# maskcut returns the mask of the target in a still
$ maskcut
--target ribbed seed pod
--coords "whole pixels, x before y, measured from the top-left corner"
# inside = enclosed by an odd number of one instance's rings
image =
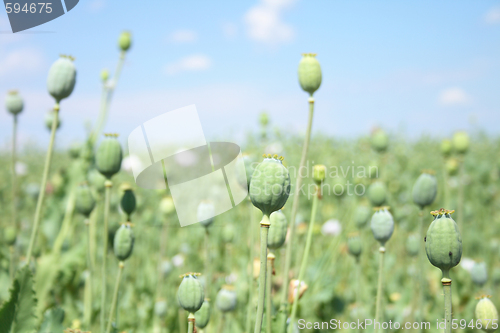
[[[371,211],[369,207],[363,205],[359,205],[356,209],[354,213],[354,221],[356,225],[359,229],[364,228],[366,224],[369,220],[371,216]]]
[[[45,118],[44,120],[46,128],[50,131],[51,131],[53,122],[55,118],[55,113],[52,109],[45,114]],[[56,129],[59,129],[61,125],[61,121],[60,117],[58,117],[57,122]]]
[[[206,228],[208,228],[214,221],[215,212],[215,208],[214,204],[210,201],[203,201],[198,205],[197,212],[197,217],[201,224]]]
[[[76,190],[75,197],[75,210],[82,215],[87,218],[89,217],[96,204],[94,197],[87,183],[86,182],[79,185]]]
[[[120,228],[116,231],[113,244],[114,246],[114,253],[117,258],[121,261],[128,259],[132,253],[134,242],[134,235],[132,230],[129,224],[122,224]]]
[[[469,147],[470,143],[469,137],[467,133],[462,131],[460,132],[456,132],[453,136],[452,141],[453,147],[454,149],[457,153],[462,154],[466,153]]]
[[[376,181],[370,185],[367,191],[367,194],[369,199],[373,206],[377,207],[382,205],[384,204],[386,200],[387,192],[385,185],[381,182],[380,181]]]
[[[233,311],[236,307],[237,301],[236,292],[235,292],[233,287],[231,286],[223,286],[221,290],[218,293],[216,297],[216,305],[218,309],[222,312],[228,312]]]
[[[110,179],[114,175],[120,171],[123,154],[121,145],[117,139],[117,135],[108,134],[97,149],[95,160],[96,160],[96,167],[99,172],[107,178]]]
[[[208,299],[205,299],[201,307],[195,314],[195,326],[201,329],[205,328],[207,326],[210,319],[211,311],[211,307],[210,303]]]
[[[319,185],[325,180],[326,174],[326,166],[324,165],[315,165],[313,168],[313,179],[316,184]]]
[[[389,142],[389,138],[385,131],[381,129],[377,129],[372,133],[371,138],[371,145],[374,150],[380,153],[384,152],[387,150]]]
[[[349,253],[355,257],[355,258],[359,258],[362,252],[362,241],[358,234],[353,234],[348,237],[347,244],[348,249]]]
[[[439,268],[444,271],[447,271],[458,264],[460,262],[462,254],[462,239],[456,223],[451,217],[452,211],[441,209],[442,210],[432,212],[434,219],[429,228],[426,235],[425,247],[428,258],[431,264]]]
[[[194,313],[200,309],[204,301],[204,292],[203,287],[198,278],[199,273],[188,273],[183,276],[183,279],[179,287],[177,295],[178,301],[180,306],[185,310],[190,313]]]
[[[451,140],[447,139],[444,139],[441,143],[441,144],[440,148],[441,152],[445,157],[450,155],[452,151],[452,147],[453,148]]]
[[[286,239],[287,229],[287,221],[286,216],[280,210],[273,212],[270,216],[270,226],[268,236],[268,240],[267,244],[269,249],[277,249],[281,247],[284,243]]]
[[[15,244],[17,236],[17,233],[16,228],[9,226],[4,228],[4,233],[3,237],[5,242],[8,246],[11,246]]]
[[[127,51],[130,49],[132,41],[131,38],[131,33],[128,31],[124,31],[120,34],[118,42],[119,48],[123,51]]]
[[[282,165],[282,158],[278,159],[277,155],[273,156],[269,155],[255,168],[250,185],[250,197],[253,205],[261,210],[264,215],[270,216],[270,214],[282,208],[288,199],[290,191],[290,176],[287,168]]]
[[[311,53],[307,53],[302,55],[303,56],[300,62],[299,61],[298,74],[299,82],[302,89],[307,92],[312,96],[316,90],[320,87],[322,80],[321,66],[316,58],[315,59],[316,54]]]
[[[122,185],[122,187],[123,193],[120,202],[120,206],[123,211],[127,214],[128,219],[130,219],[130,216],[134,211],[136,207],[136,198],[134,193],[131,187],[128,183],[126,183]]]
[[[420,239],[418,236],[411,234],[413,235],[409,235],[409,236],[406,243],[406,249],[409,255],[414,257],[418,255],[419,250],[420,246]]]
[[[412,193],[414,203],[422,208],[429,205],[433,203],[436,197],[437,193],[437,181],[435,177],[428,172],[424,172],[419,176],[414,185]]]
[[[6,97],[5,104],[6,108],[11,115],[16,115],[22,112],[24,105],[23,100],[17,91],[13,90],[8,92]]]
[[[498,324],[498,312],[495,306],[491,301],[488,296],[483,296],[479,301],[476,306],[475,311],[475,315],[476,319],[481,321],[481,329],[486,332],[489,333],[496,331]]]
[[[54,62],[49,71],[47,82],[47,86],[49,94],[59,103],[63,99],[69,97],[73,91],[76,81],[76,69],[73,63],[73,58],[69,56],[62,56]]]
[[[472,281],[477,285],[481,287],[482,286],[486,283],[488,278],[487,269],[486,263],[482,262],[478,262],[480,263],[475,263],[470,272]]]
[[[371,229],[375,239],[383,246],[384,246],[386,242],[390,239],[394,230],[394,222],[393,218],[391,214],[388,210],[388,207],[378,207],[373,215],[371,219]]]

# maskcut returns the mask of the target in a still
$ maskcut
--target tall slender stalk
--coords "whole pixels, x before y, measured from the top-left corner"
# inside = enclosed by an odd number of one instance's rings
[[[312,238],[315,221],[318,203],[320,194],[319,188],[316,184],[316,192],[313,198],[311,215],[306,242],[299,273],[298,282],[298,287],[294,291],[295,294],[293,300],[292,312],[290,318],[290,323],[288,327],[288,331],[292,332],[296,315],[298,305],[298,301],[299,297],[298,292],[303,281],[304,276],[309,254],[312,241]]]
[[[90,246],[91,242],[90,223],[89,219],[85,219],[85,223],[87,231],[87,256],[88,274],[86,282],[88,285],[88,297],[85,303],[84,320],[87,328],[91,329],[92,319],[91,320],[92,313],[93,289],[93,264],[91,256],[91,248]]]
[[[442,282],[444,297],[444,305],[445,315],[444,313],[446,325],[444,332],[447,333],[451,333],[452,329],[451,326],[452,308],[451,285],[452,281],[449,277],[449,271],[444,271],[443,269],[443,277],[441,281]]]
[[[267,296],[266,301],[266,329],[267,333],[272,333],[272,300],[271,296],[272,290],[272,278],[273,268],[275,256],[271,251],[267,256],[267,269],[266,288],[266,292]]]
[[[109,317],[107,326],[106,333],[110,333],[111,331],[111,327],[114,313],[117,305],[118,293],[122,274],[124,266],[124,262],[120,260],[118,267],[118,272],[113,295],[110,312],[109,313]]]
[[[250,271],[248,275],[249,292],[248,293],[247,315],[246,319],[245,332],[249,333],[251,329],[252,319],[253,314],[254,310],[253,293],[254,277],[253,278],[254,272],[254,268],[253,264],[254,256],[254,245],[255,239],[254,241],[255,236],[254,227],[255,213],[255,209],[250,200],[248,200],[250,209],[250,213],[249,234],[250,234],[249,241],[249,255]]]
[[[423,249],[419,249],[418,255],[419,265],[418,274],[419,286],[418,307],[419,315],[417,318],[418,321],[424,321],[424,313],[425,291],[426,291],[425,286],[425,254]],[[419,222],[420,228],[419,237],[421,241],[424,240],[425,234],[424,213],[423,206],[419,213]],[[418,331],[421,332],[423,328],[419,327]]]
[[[222,313],[220,320],[219,320],[217,333],[222,333],[224,332],[225,318],[226,314],[224,313]]]
[[[458,214],[458,220],[457,222],[459,230],[463,230],[464,205],[464,176],[465,172],[464,161],[464,157],[460,156],[458,160],[459,160],[459,178],[458,209],[457,208]]]
[[[382,304],[383,282],[383,277],[384,277],[383,273],[384,263],[385,248],[386,247],[382,246],[379,249],[380,254],[379,255],[379,266],[378,283],[376,301],[375,323],[380,323],[380,327],[382,326],[381,319]],[[382,328],[377,329],[379,332],[383,331]]]
[[[54,144],[55,140],[55,136],[57,129],[59,113],[59,102],[56,102],[54,109],[54,117],[52,121],[51,134],[48,149],[46,156],[43,174],[42,177],[42,181],[36,207],[33,226],[29,244],[26,257],[27,263],[29,265],[31,258],[37,235],[41,217],[42,210],[44,202],[47,181],[52,159]]]
[[[100,315],[101,327],[101,332],[104,332],[105,325],[106,291],[106,281],[107,283],[106,274],[106,267],[108,244],[108,225],[110,205],[110,195],[112,184],[112,180],[106,180],[105,185],[105,195],[104,218],[103,243],[102,273],[101,299],[101,311]]]
[[[314,110],[314,105],[315,101],[311,94],[308,100],[309,104],[309,112],[308,123],[300,162],[297,175],[294,191],[294,198],[292,208],[290,223],[290,231],[289,240],[286,247],[285,266],[283,277],[283,289],[282,293],[280,311],[285,312],[288,304],[287,301],[287,294],[288,290],[287,288],[289,281],[289,272],[292,261],[292,254],[295,230],[295,221],[298,208],[300,190],[302,183],[302,178],[301,171],[305,165],[308,151],[311,133]]]
[[[195,315],[192,313],[190,313],[188,317],[188,333],[192,333],[194,332],[195,320]],[[218,332],[220,333],[220,331]]]
[[[11,166],[12,170],[11,169],[12,175],[12,226],[19,232],[19,227],[17,221],[17,175],[15,167],[16,167],[17,153],[16,155],[17,139],[17,114],[13,114],[13,122],[12,145],[12,162]]]
[[[263,317],[265,298],[266,285],[267,257],[267,247],[268,235],[270,224],[269,217],[266,215],[264,215],[260,224],[261,229],[260,234],[260,261],[259,284],[258,303],[257,307],[256,320],[255,326],[254,333],[260,333],[261,331]]]

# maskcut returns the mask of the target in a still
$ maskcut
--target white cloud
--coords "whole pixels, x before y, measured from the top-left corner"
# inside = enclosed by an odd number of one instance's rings
[[[193,31],[189,30],[177,30],[170,34],[169,40],[173,42],[180,43],[190,43],[196,41],[198,37],[197,33]]]
[[[98,12],[102,10],[105,6],[105,1],[103,0],[93,0],[93,1],[89,3],[89,8],[91,12]]]
[[[463,89],[456,87],[452,87],[454,88],[450,88],[443,90],[440,94],[439,99],[439,103],[442,105],[447,106],[464,105],[468,104],[471,100],[471,98]]]
[[[202,54],[194,55],[185,57],[177,61],[167,65],[165,68],[165,72],[170,75],[176,74],[180,72],[189,71],[203,71],[208,69],[211,67],[212,63],[211,59],[207,56]]]
[[[44,64],[43,55],[37,50],[29,48],[24,49],[20,49],[14,50],[4,55],[0,55],[0,77],[15,73],[18,74],[29,74],[41,70]]]
[[[292,5],[295,0],[261,0],[259,4],[249,9],[245,15],[244,20],[247,27],[247,33],[250,38],[256,41],[271,44],[282,43],[292,41],[294,34],[293,28],[282,20],[282,15],[284,10]]]
[[[237,34],[237,27],[235,24],[227,22],[222,25],[222,28],[224,36],[228,38],[234,38]]]
[[[489,10],[484,17],[484,21],[489,24],[499,24],[500,22],[500,7],[494,7]]]

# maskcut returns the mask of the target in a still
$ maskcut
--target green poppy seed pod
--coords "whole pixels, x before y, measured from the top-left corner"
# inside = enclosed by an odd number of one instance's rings
[[[275,154],[273,158],[269,155],[255,168],[250,184],[250,197],[253,205],[261,210],[264,215],[270,216],[270,214],[282,208],[288,199],[290,191],[290,176],[287,168],[282,165],[282,158],[278,158]]]
[[[453,136],[452,141],[453,147],[456,152],[460,154],[465,154],[469,148],[470,142],[468,134],[466,132],[460,131],[462,132],[456,132]]]
[[[73,142],[70,146],[69,150],[69,154],[72,159],[76,159],[80,156],[82,149],[82,144],[79,142]]]
[[[216,297],[216,305],[218,309],[222,312],[228,312],[232,311],[236,308],[237,302],[237,298],[236,293],[232,287],[228,286],[224,286],[218,293]]]
[[[444,139],[441,143],[440,149],[442,154],[445,156],[449,156],[451,154],[453,146],[451,140],[448,139]]]
[[[424,172],[417,179],[414,185],[412,193],[414,203],[422,208],[429,205],[433,203],[436,197],[437,193],[437,182],[436,178],[432,175],[428,173]]]
[[[452,158],[446,161],[446,169],[449,175],[456,175],[458,171],[459,167],[458,161],[456,159]]]
[[[17,236],[17,233],[16,228],[9,226],[4,228],[4,239],[5,243],[9,246],[13,246],[15,244]]]
[[[385,186],[382,182],[378,181],[371,184],[368,189],[368,197],[373,206],[377,207],[382,205],[386,202],[387,191]]]
[[[371,211],[369,207],[363,205],[359,205],[356,209],[354,213],[354,221],[356,225],[359,229],[364,228],[371,216]]]
[[[326,176],[326,166],[324,165],[315,165],[313,168],[313,179],[316,184],[319,185],[323,182]]]
[[[165,300],[158,300],[160,301],[156,301],[154,307],[154,311],[155,315],[161,318],[165,316],[168,310],[167,303]]]
[[[460,262],[462,254],[462,239],[456,223],[451,216],[452,211],[441,209],[442,210],[432,212],[434,219],[429,228],[426,235],[425,246],[427,256],[431,264],[439,268],[444,271],[447,271],[458,264]]]
[[[54,122],[55,116],[55,111],[51,110],[45,114],[45,125],[48,130],[51,131],[53,122]],[[61,121],[60,117],[58,117],[57,122],[56,129],[59,129],[61,125]]]
[[[251,178],[254,171],[254,163],[256,163],[254,157],[244,154],[242,157],[245,169],[245,173],[242,173],[240,168],[237,169],[237,175],[238,183],[244,188],[248,190],[250,185]]]
[[[226,224],[222,230],[222,239],[225,243],[229,243],[233,241],[235,233],[235,232],[233,224],[229,223],[230,224]]]
[[[384,152],[387,150],[389,142],[389,138],[385,131],[381,129],[377,129],[372,133],[371,138],[371,145],[374,150],[380,153]]]
[[[498,314],[497,310],[495,306],[488,296],[483,296],[479,301],[476,306],[475,311],[475,315],[476,319],[481,321],[482,330],[488,333],[492,333],[497,329],[498,325]]]
[[[197,212],[197,217],[201,224],[206,228],[213,224],[214,220],[215,212],[215,208],[214,204],[210,201],[203,201],[198,205]]]
[[[210,319],[211,312],[211,308],[209,300],[205,299],[201,307],[195,314],[195,326],[201,329],[205,328],[207,326]]]
[[[89,217],[96,204],[96,202],[90,188],[87,183],[83,183],[78,186],[76,190],[75,197],[75,208],[77,212],[81,214],[87,218]]]
[[[406,243],[406,249],[409,255],[413,257],[417,256],[419,251],[420,245],[420,239],[418,236],[411,234],[413,235],[409,235],[409,236]]]
[[[362,252],[362,241],[358,234],[354,235],[351,235],[349,238],[348,236],[347,245],[349,253],[355,257],[355,258],[359,258]]]
[[[123,194],[120,201],[121,210],[122,209],[127,215],[129,219],[131,217],[130,216],[134,211],[136,207],[136,198],[134,193],[132,189],[129,184],[125,184],[122,186]]]
[[[104,83],[108,81],[109,77],[109,70],[107,69],[103,69],[102,71],[101,69],[100,77],[102,81],[103,83],[104,81]]]
[[[9,113],[13,114],[11,115],[16,115],[22,112],[24,105],[23,100],[17,91],[13,90],[8,92],[6,97],[5,104],[6,107]]]
[[[49,94],[59,103],[63,99],[69,97],[73,91],[76,81],[76,69],[73,63],[73,58],[69,56],[62,56],[54,62],[49,71],[47,82],[47,86]]]
[[[200,309],[203,304],[204,300],[204,292],[203,287],[198,278],[196,273],[189,273],[184,275],[181,283],[178,290],[177,296],[179,304],[183,309],[190,313],[194,313]]]
[[[88,174],[88,180],[90,185],[95,188],[98,192],[102,193],[104,191],[105,187],[105,183],[106,179],[99,171],[95,169],[91,169]]]
[[[390,239],[394,230],[394,222],[393,218],[391,214],[388,210],[388,207],[379,207],[373,215],[371,219],[371,229],[375,239],[383,246],[384,246],[386,242]]]
[[[159,209],[163,214],[168,215],[173,214],[171,213],[175,212],[175,205],[173,200],[171,196],[163,197],[159,204]]]
[[[319,63],[317,59],[315,58],[316,54],[310,53],[301,55],[303,56],[299,63],[298,72],[299,82],[302,89],[307,92],[312,96],[316,90],[320,87],[322,81],[322,77],[321,68]]]
[[[482,262],[478,262],[480,263],[475,263],[470,272],[472,281],[477,285],[481,287],[482,286],[487,282],[488,275],[487,272],[487,268],[486,263]]]
[[[269,249],[277,249],[281,247],[284,243],[286,239],[287,229],[287,221],[286,217],[281,210],[277,210],[279,211],[273,212],[270,216],[270,224],[268,236],[268,240],[267,244]]]
[[[120,261],[124,261],[129,258],[132,253],[133,248],[134,244],[134,235],[132,230],[129,224],[122,224],[115,234],[113,243],[114,247],[114,254]]]
[[[267,113],[266,112],[262,112],[259,117],[259,122],[262,127],[266,127],[268,125],[269,121],[269,117]]]
[[[122,151],[122,147],[117,139],[117,135],[112,135],[108,134],[102,142],[98,148],[95,156],[96,166],[97,170],[108,179],[120,171],[122,160],[123,155]]]
[[[118,40],[118,44],[120,49],[125,52],[128,51],[131,46],[132,41],[131,38],[131,33],[127,31],[123,31],[120,35]]]

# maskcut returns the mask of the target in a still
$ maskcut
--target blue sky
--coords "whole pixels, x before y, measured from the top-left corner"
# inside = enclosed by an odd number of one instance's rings
[[[35,141],[42,144],[48,142],[48,133],[43,124],[44,114],[54,103],[46,92],[45,81],[49,67],[59,54],[70,54],[76,57],[78,79],[74,94],[61,105],[62,128],[58,134],[61,145],[85,138],[84,122],[95,120],[98,112],[100,89],[99,71],[103,68],[114,69],[118,56],[116,40],[124,28],[133,32],[133,42],[115,96],[106,130],[127,137],[131,130],[152,117],[191,104],[196,104],[207,139],[240,138],[245,131],[257,128],[257,116],[263,110],[269,111],[272,124],[288,131],[303,132],[307,118],[307,95],[299,88],[296,71],[302,52],[315,52],[322,66],[323,84],[317,93],[314,130],[337,136],[350,138],[366,134],[376,125],[393,132],[404,131],[410,138],[425,134],[447,136],[459,129],[474,130],[479,128],[497,136],[500,129],[500,3],[496,1],[342,1],[268,0],[204,2],[200,1],[131,1],[83,0],[69,13],[53,21],[21,33],[11,34],[6,13],[0,9],[0,93],[15,88],[24,96],[26,107],[20,118],[21,142]],[[0,112],[0,147],[5,147],[10,139],[11,117],[5,112]]]

